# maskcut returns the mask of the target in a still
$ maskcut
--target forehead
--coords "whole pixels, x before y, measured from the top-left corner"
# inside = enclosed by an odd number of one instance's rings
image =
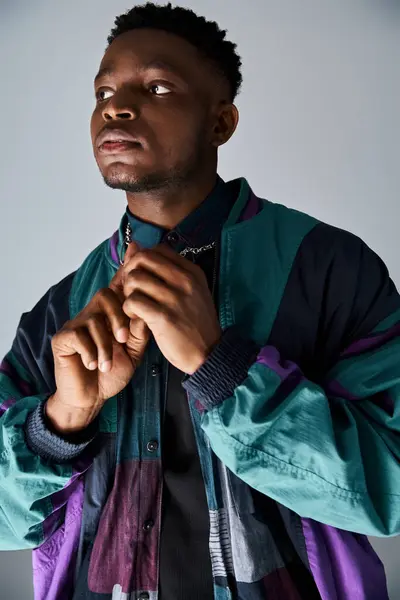
[[[139,29],[123,33],[115,39],[105,52],[99,68],[99,73],[112,70],[117,74],[125,71],[133,73],[145,69],[149,66],[169,69],[179,75],[188,83],[194,83],[211,86],[222,85],[222,77],[210,62],[206,60],[194,46],[184,39],[174,34],[154,29]]]

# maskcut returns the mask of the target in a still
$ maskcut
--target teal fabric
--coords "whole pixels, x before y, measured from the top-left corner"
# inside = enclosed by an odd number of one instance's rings
[[[243,481],[298,513],[337,527],[374,535],[392,535],[400,533],[400,478],[398,474],[398,444],[395,438],[399,428],[400,382],[399,378],[400,344],[398,337],[374,351],[341,361],[333,368],[326,386],[335,378],[349,392],[362,397],[356,402],[347,401],[343,396],[329,395],[325,389],[305,379],[277,406],[269,401],[281,384],[277,374],[265,365],[257,362],[252,365],[245,381],[221,405],[202,415],[202,428],[217,457]],[[242,179],[240,193],[222,233],[219,306],[221,326],[225,328],[236,324],[245,335],[261,345],[266,345],[296,253],[302,240],[318,221],[304,214],[265,201],[259,214],[248,221],[236,223],[250,193],[248,183]],[[19,401],[2,415],[0,435],[0,549],[20,549],[34,547],[43,541],[42,521],[52,512],[51,496],[70,481],[72,467],[48,464],[29,451],[23,439],[23,424],[28,413],[43,399],[36,390],[31,396],[23,395],[5,372],[0,372],[0,401],[6,404],[11,397]],[[77,273],[70,300],[71,319],[82,309],[98,289],[107,285],[118,267],[111,258],[108,240],[91,253]],[[106,403],[101,413],[101,431],[115,433],[118,421],[117,402],[115,397]],[[391,397],[396,407],[392,415],[375,406],[372,395],[383,392]],[[207,482],[208,492],[212,489],[214,476],[212,472]],[[391,323],[399,322],[397,314]]]
[[[373,329],[372,333],[375,334],[384,332],[388,330],[395,325],[400,322],[400,309],[393,313],[388,317],[382,321]]]
[[[20,397],[17,403],[6,411],[1,420],[0,455],[0,493],[1,497],[0,516],[0,550],[17,550],[33,548],[39,546],[44,540],[42,523],[53,511],[50,497],[68,484],[72,475],[72,469],[70,465],[49,464],[28,449],[26,445],[23,427],[28,415],[46,397],[39,395],[24,398]],[[7,384],[0,376],[1,396],[3,398]],[[52,529],[47,533],[52,534],[59,525],[58,519],[54,519]]]
[[[374,536],[397,535],[400,531],[400,488],[399,467],[400,451],[398,439],[400,423],[397,408],[392,416],[368,398],[358,402],[350,402],[332,395],[328,398],[324,390],[304,378],[279,406],[270,401],[281,383],[277,373],[256,362],[249,370],[248,377],[224,403],[204,414],[202,425],[217,456],[234,473],[252,487],[294,510],[303,517],[308,517],[335,527]],[[331,376],[338,375],[349,391],[365,393],[368,388],[370,398],[385,389],[398,407],[400,396],[400,340],[398,338],[378,352],[372,352],[335,367]]]
[[[400,479],[398,475],[399,446],[396,437],[399,432],[398,407],[400,403],[400,340],[398,336],[376,349],[338,362],[328,375],[325,389],[299,376],[299,382],[290,393],[282,397],[278,406],[272,400],[282,383],[275,371],[257,361],[252,365],[244,382],[236,388],[234,395],[203,415],[202,426],[216,455],[235,474],[251,486],[301,515],[340,528],[375,536],[388,536],[400,533]],[[244,334],[264,347],[267,342],[294,257],[301,241],[316,221],[307,216],[266,202],[264,208],[255,218],[223,231],[221,271],[221,295],[220,318],[223,327],[238,325]],[[395,408],[392,415],[374,403],[374,395],[385,392],[391,398]],[[344,390],[339,396],[328,388],[336,378]],[[386,320],[388,329],[400,320],[397,314]],[[352,395],[360,400],[348,401]]]
[[[223,329],[236,324],[245,337],[249,337],[260,345],[265,344],[268,339],[296,254],[303,239],[318,222],[315,218],[280,205],[264,201],[262,210],[253,218],[236,224],[229,219],[222,231],[220,278],[220,322]],[[242,182],[241,193],[231,215],[235,212],[238,218],[238,207],[246,196],[248,185]]]

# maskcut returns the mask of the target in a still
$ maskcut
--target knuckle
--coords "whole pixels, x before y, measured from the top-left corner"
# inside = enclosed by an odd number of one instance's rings
[[[130,295],[129,297],[125,299],[122,309],[123,309],[125,315],[130,313],[134,308],[134,299],[133,295]]]
[[[152,252],[150,248],[140,248],[135,254],[133,258],[132,259],[132,265],[136,265],[142,260],[152,254],[150,253]]]
[[[124,294],[127,296],[131,295],[136,289],[137,288],[138,280],[138,275],[136,274],[132,274],[127,277],[125,282],[124,285]]]
[[[102,325],[103,323],[103,318],[101,314],[97,313],[92,313],[90,314],[89,314],[86,320],[87,325],[93,327],[97,327]]]
[[[81,343],[84,339],[84,332],[82,327],[77,327],[69,332],[69,337],[70,337],[72,341]]]
[[[133,269],[127,274],[126,279],[125,278],[126,283],[130,283],[134,284],[139,281],[141,277],[142,271],[138,269]]]
[[[187,294],[192,294],[194,290],[194,283],[192,279],[189,275],[184,274],[182,277],[182,286],[184,290]]]
[[[110,296],[110,292],[111,292],[110,288],[102,288],[97,292],[95,296],[97,300],[107,300]]]
[[[119,305],[118,295],[112,289],[108,288],[103,288],[96,294],[97,300],[95,306],[94,314],[98,313],[99,317],[103,314],[110,314],[114,313]]]
[[[87,346],[88,336],[87,332],[83,326],[79,326],[70,332],[70,340],[71,340],[73,344],[78,344],[83,346]]]

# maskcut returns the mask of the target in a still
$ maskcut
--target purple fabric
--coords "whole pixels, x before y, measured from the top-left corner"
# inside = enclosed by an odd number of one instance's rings
[[[0,404],[0,418],[4,412],[16,403],[18,401],[13,397],[9,397]]]
[[[11,365],[6,359],[3,359],[1,363],[0,364],[0,373],[2,373],[11,378],[15,378],[15,370]]]
[[[380,332],[375,335],[362,339],[356,341],[347,348],[341,353],[340,358],[348,358],[352,356],[360,355],[364,352],[377,349],[384,344],[399,336],[400,336],[400,322],[385,332]]]
[[[285,379],[291,375],[301,371],[300,370],[299,367],[294,363],[290,361],[280,360],[280,353],[275,347],[271,346],[266,346],[261,349],[257,359],[257,363],[260,363],[269,368],[273,370],[281,379]]]
[[[89,590],[101,594],[111,594],[116,583],[122,586],[122,592],[129,594],[132,590],[132,582],[136,590],[156,591],[158,583],[159,522],[161,510],[155,512],[155,523],[150,532],[143,530],[142,515],[153,515],[155,507],[161,507],[161,488],[159,484],[162,479],[161,468],[161,460],[151,460],[140,462],[136,460],[129,460],[117,465],[112,489],[102,513],[90,560],[88,579]],[[136,500],[134,494],[140,488],[140,504]],[[140,552],[140,561],[136,564],[136,557]]]
[[[303,600],[300,596],[295,582],[287,568],[279,568],[268,574],[263,580],[263,586],[266,593],[266,597],[269,600]]]
[[[383,565],[365,536],[341,530],[322,524],[311,519],[302,519],[302,524],[310,566],[322,600],[388,600],[388,596],[385,573]]]
[[[333,380],[324,385],[325,392],[329,398],[329,396],[338,397],[353,402],[362,400],[364,398],[356,396],[347,390],[336,380]],[[394,406],[394,401],[387,389],[372,396],[368,396],[368,400],[392,416],[393,416]]]
[[[32,555],[33,563],[35,600],[68,600],[71,596],[74,582],[73,578],[76,558],[80,535],[84,496],[84,481],[82,476],[92,463],[94,450],[89,450],[74,460],[72,477],[62,489],[51,496],[52,512],[43,522],[43,536],[46,541],[41,546],[34,550]],[[65,516],[61,513],[65,506]],[[62,523],[57,529],[61,518]]]
[[[259,203],[259,199],[251,190],[250,194],[249,199],[244,210],[243,211],[241,217],[239,218],[239,222],[248,220],[249,219],[254,216],[258,213]]]
[[[205,412],[205,407],[199,402],[201,401],[195,400],[194,404],[194,408],[201,414]]]
[[[327,396],[332,396],[341,398],[347,400],[352,401],[356,401],[361,399],[354,395],[347,390],[336,380],[332,380],[324,384],[324,389]]]
[[[120,262],[117,249],[118,248],[119,236],[119,231],[117,230],[110,239],[110,250],[112,259],[118,266]]]
[[[51,536],[55,529],[59,520],[60,515],[59,511],[68,504],[68,500],[72,492],[71,490],[77,485],[76,481],[82,474],[75,472],[65,487],[51,496],[52,512],[43,522],[43,534],[45,541]]]
[[[8,359],[3,359],[0,365],[0,372],[9,377],[23,395],[24,396],[30,396],[34,394],[34,391],[31,385],[20,377],[16,370],[7,360]]]
[[[72,493],[69,485],[66,495],[66,510],[62,525],[49,539],[32,553],[35,596],[35,600],[68,600],[72,597],[74,581],[74,569],[79,541],[84,497],[84,483],[82,479],[76,479]],[[61,496],[57,499],[61,502]]]

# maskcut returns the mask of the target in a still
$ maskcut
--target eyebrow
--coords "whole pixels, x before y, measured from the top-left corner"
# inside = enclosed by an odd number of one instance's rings
[[[169,72],[183,80],[184,78],[181,72],[175,67],[171,64],[162,59],[153,59],[141,68],[142,71],[151,70],[161,70]],[[115,72],[115,68],[111,66],[107,66],[102,68],[101,68],[95,77],[94,82],[95,83],[100,79],[107,76],[112,76]]]
[[[94,83],[95,83],[100,79],[103,77],[113,75],[115,71],[114,68],[110,67],[102,67],[97,74],[94,79]]]
[[[183,78],[182,74],[177,67],[166,61],[162,59],[154,59],[148,63],[143,66],[144,70],[152,70],[150,69],[159,70],[163,70],[171,73],[181,78]]]

